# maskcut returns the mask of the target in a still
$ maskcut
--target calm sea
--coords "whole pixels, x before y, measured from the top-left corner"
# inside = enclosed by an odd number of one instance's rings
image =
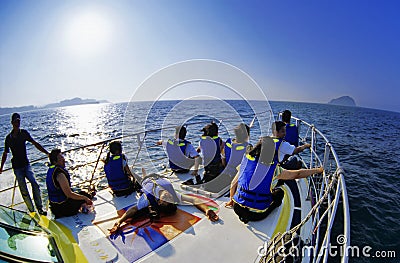
[[[271,102],[270,104],[274,113],[287,109],[291,110],[293,115],[313,124],[326,135],[333,145],[344,168],[351,215],[351,245],[360,247],[371,246],[373,251],[379,250],[396,251],[397,259],[388,259],[384,262],[393,262],[400,258],[400,197],[400,161],[400,113],[355,107],[349,107],[319,104],[284,102]],[[188,136],[192,143],[197,144],[197,138],[201,134],[200,129],[213,118],[222,120],[220,134],[225,139],[238,123],[239,114],[246,123],[252,122],[253,116],[244,116],[252,112],[245,102],[233,101],[226,103],[219,101],[199,101],[181,105],[177,102],[164,102],[156,103],[148,112],[151,103],[144,102],[132,104],[127,108],[127,104],[104,104],[84,105],[34,111],[21,113],[21,127],[27,129],[35,140],[39,142],[48,150],[58,147],[64,150],[72,149],[123,135],[133,134],[146,128],[150,129],[174,125],[182,121],[196,123],[188,127]],[[173,132],[172,130],[149,134],[145,139],[145,145],[149,147],[148,152],[156,164],[156,168],[162,168],[164,163],[156,161],[163,157],[163,152],[153,146],[156,140],[169,137]],[[67,165],[79,167],[90,158],[96,158],[97,153],[79,150],[68,155]],[[130,164],[146,160],[146,156],[136,156],[137,141],[144,138],[135,137],[130,141],[124,141],[124,149],[129,158]],[[10,115],[1,115],[0,120],[0,152],[4,150],[4,139],[11,129]],[[37,177],[43,188],[46,169],[44,160],[33,165]],[[93,171],[78,167],[73,180],[77,181],[87,179]],[[28,144],[29,159],[33,160],[44,156],[41,153]],[[252,131],[253,144],[261,134],[257,121]],[[370,262],[372,258],[351,258],[352,262]],[[260,112],[266,109],[261,101],[255,110]],[[11,153],[7,160],[6,168],[10,166]],[[375,259],[377,263],[382,260]]]

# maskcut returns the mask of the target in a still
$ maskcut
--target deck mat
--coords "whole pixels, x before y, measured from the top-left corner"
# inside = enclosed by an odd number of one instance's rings
[[[136,218],[124,225],[118,233],[110,235],[108,230],[125,212],[131,205],[117,211],[118,217],[114,217],[94,224],[100,228],[109,239],[114,246],[129,262],[133,262],[139,259],[163,245],[191,227],[202,218],[191,214],[179,208],[177,210],[173,215],[163,216],[160,218],[155,220],[151,220],[146,216]],[[202,199],[214,210],[218,210],[218,205],[213,201],[207,198],[199,197]]]

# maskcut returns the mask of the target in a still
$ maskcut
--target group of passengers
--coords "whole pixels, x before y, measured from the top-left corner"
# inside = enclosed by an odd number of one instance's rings
[[[165,142],[159,141],[158,145],[164,145],[168,156],[171,170],[176,173],[189,173],[192,167],[193,178],[182,184],[197,186],[205,184],[212,184],[222,177],[227,178],[231,181],[230,194],[230,199],[225,205],[232,208],[242,222],[255,221],[263,219],[275,208],[281,204],[284,194],[276,182],[280,180],[289,180],[306,177],[323,171],[323,167],[311,169],[302,169],[302,163],[294,155],[310,147],[310,143],[298,146],[298,130],[296,125],[290,123],[291,113],[287,109],[282,116],[282,121],[275,121],[272,126],[273,136],[262,137],[253,147],[249,142],[250,127],[242,123],[234,129],[235,138],[229,138],[224,142],[218,135],[218,125],[214,123],[206,125],[202,130],[203,134],[197,149],[186,139],[186,128],[182,126],[176,128],[175,138]],[[71,190],[71,176],[65,168],[65,160],[60,149],[54,149],[49,153],[38,143],[34,140],[26,130],[20,128],[20,117],[19,113],[14,113],[11,118],[12,130],[6,137],[0,168],[1,173],[8,154],[11,148],[12,156],[12,166],[23,198],[29,211],[33,212],[34,208],[27,187],[25,178],[31,182],[34,201],[38,212],[43,215],[48,214],[43,208],[39,186],[35,179],[27,157],[26,146],[26,141],[30,142],[39,150],[49,156],[50,165],[47,173],[46,182],[51,210],[56,218],[68,216],[76,214],[88,205],[92,205],[92,199],[95,194],[94,190],[76,193]],[[143,168],[141,177],[131,172],[127,163],[127,159],[122,152],[122,146],[120,142],[114,141],[109,144],[109,152],[105,161],[104,170],[110,187],[115,196],[125,196],[137,191],[141,193],[136,205],[130,208],[118,221],[110,231],[112,233],[118,230],[126,220],[140,214],[145,214],[155,217],[176,211],[176,205],[182,202],[189,202],[205,213],[211,221],[219,220],[218,215],[198,198],[176,192],[169,180],[157,174],[147,175]],[[204,167],[203,177],[198,172],[201,161]]]

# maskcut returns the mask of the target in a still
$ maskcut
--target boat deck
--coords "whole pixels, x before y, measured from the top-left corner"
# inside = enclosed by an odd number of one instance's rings
[[[52,231],[61,236],[65,235],[72,243],[68,249],[62,248],[62,255],[72,249],[76,251],[78,246],[82,251],[84,256],[89,262],[201,262],[209,260],[213,262],[252,262],[258,258],[258,251],[276,232],[284,232],[300,222],[304,218],[311,207],[310,202],[306,200],[307,184],[306,180],[299,180],[284,185],[285,196],[282,205],[271,213],[264,221],[256,222],[242,223],[232,209],[223,206],[228,199],[226,195],[213,200],[208,200],[217,212],[220,218],[218,222],[210,222],[202,212],[192,205],[180,205],[178,209],[179,213],[164,220],[152,222],[144,220],[136,222],[124,229],[122,235],[109,236],[107,229],[111,228],[126,207],[136,204],[138,197],[136,193],[126,197],[114,197],[108,189],[98,192],[94,201],[95,212],[87,214],[79,214],[75,216],[53,220],[59,228]],[[179,178],[171,174],[171,179],[178,191],[190,194],[199,195],[190,191],[179,189],[178,183],[191,176],[179,174]],[[75,252],[75,257],[70,260],[82,260],[83,256]],[[302,233],[310,233],[310,226],[302,228]],[[41,217],[41,224],[46,226],[46,218]],[[231,253],[231,251],[242,251],[239,253]],[[303,235],[303,239],[309,238]]]

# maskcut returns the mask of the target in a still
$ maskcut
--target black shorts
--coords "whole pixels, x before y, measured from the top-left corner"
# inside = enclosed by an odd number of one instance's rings
[[[233,208],[235,212],[239,217],[239,218],[242,222],[246,223],[249,221],[259,221],[265,219],[275,208],[280,206],[283,198],[284,194],[283,190],[279,188],[275,188],[272,192],[272,201],[270,205],[267,209],[266,211],[259,213],[251,211],[247,208],[240,205],[234,202]]]
[[[56,219],[58,218],[76,215],[81,207],[85,202],[84,200],[77,200],[68,198],[65,202],[58,204],[60,203],[54,203],[50,202],[50,209],[51,211],[54,215]],[[82,191],[78,193],[89,198],[91,198],[91,196],[87,193]]]

